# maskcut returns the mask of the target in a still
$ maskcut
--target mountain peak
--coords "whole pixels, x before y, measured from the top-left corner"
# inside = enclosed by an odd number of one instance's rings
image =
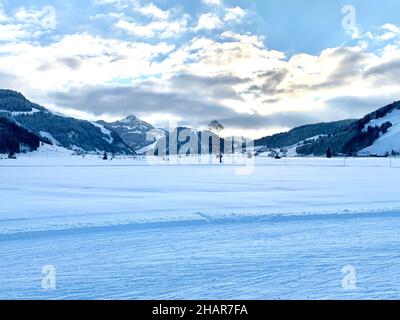
[[[153,126],[146,122],[142,120],[135,116],[135,115],[132,114],[121,120],[116,122],[116,124],[120,124],[134,126],[137,130],[140,126],[141,127],[146,131],[153,129]]]
[[[140,122],[142,121],[135,116],[136,115],[131,114],[124,118],[125,119],[120,120],[120,122],[125,123],[135,123]]]
[[[136,122],[141,121],[138,117],[132,114],[130,115],[129,115],[124,119],[127,120],[128,120],[132,122]]]
[[[140,119],[134,115],[128,115],[127,117],[121,120],[115,122],[109,123],[103,121],[98,122],[110,128],[120,135],[124,141],[128,143],[133,149],[143,148],[149,144],[146,139],[147,133],[155,128],[152,125]]]

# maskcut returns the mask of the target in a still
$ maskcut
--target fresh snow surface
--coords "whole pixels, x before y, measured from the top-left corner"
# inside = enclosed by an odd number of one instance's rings
[[[287,149],[285,153],[287,157],[296,157],[300,155],[296,151],[298,147],[303,145],[305,141],[315,141],[319,139],[320,137],[324,137],[327,135],[321,134],[320,135],[316,135],[314,136],[298,142],[296,144],[282,148],[276,148],[272,149],[278,154],[281,154],[281,150],[283,149]],[[268,151],[262,152],[259,154],[262,156],[268,156],[271,152],[271,150]],[[260,149],[265,148],[263,147],[256,147]]]
[[[41,137],[49,139],[53,145],[59,146],[61,145],[49,132],[41,131],[39,133]]]
[[[364,128],[364,130],[367,130],[368,126],[380,126],[386,122],[391,122],[393,126],[389,128],[387,134],[381,134],[379,138],[373,143],[373,145],[364,149],[359,152],[361,154],[369,154],[384,155],[387,151],[390,155],[393,150],[400,153],[400,109],[395,109],[384,117],[379,119],[375,119],[369,122]]]
[[[7,110],[0,110],[0,112],[10,113],[12,116],[27,115],[31,115],[35,113],[42,111],[34,108],[32,108],[31,111],[23,111],[15,112],[11,112]]]
[[[113,142],[113,139],[111,134],[112,132],[104,127],[104,126],[100,124],[95,122],[91,122],[95,127],[99,128],[104,135],[108,136],[108,138],[104,137],[103,139],[104,139],[110,144],[114,143]]]
[[[81,299],[283,299],[399,298],[400,274],[399,231],[400,225],[400,196],[397,188],[400,175],[400,159],[333,159],[311,158],[280,159],[256,158],[253,172],[248,175],[238,175],[238,164],[219,165],[215,157],[198,165],[189,157],[156,160],[143,157],[127,157],[104,161],[98,156],[72,156],[70,151],[54,146],[46,146],[36,153],[20,155],[17,160],[0,159],[0,190],[2,197],[0,212],[0,298]],[[49,264],[56,268],[57,288],[52,291],[42,290],[42,267]],[[355,290],[342,289],[342,268],[349,265],[357,269],[357,286]]]
[[[291,157],[296,157],[298,156],[297,151],[296,151],[298,147],[303,145],[305,141],[315,141],[319,139],[320,137],[324,137],[327,135],[318,135],[314,136],[299,142],[293,145],[286,148],[287,150],[286,156]],[[279,151],[279,149],[276,150]]]
[[[11,112],[12,116],[27,115],[31,115],[35,113],[42,111],[37,109],[32,108],[32,111],[27,111],[15,112]]]

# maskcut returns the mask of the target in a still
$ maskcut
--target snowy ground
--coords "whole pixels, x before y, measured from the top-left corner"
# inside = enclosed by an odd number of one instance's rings
[[[254,170],[251,175],[237,175],[237,165],[202,164],[178,165],[173,163],[150,165],[144,158],[103,161],[99,157],[41,156],[28,155],[15,160],[0,160],[0,298],[24,298],[63,299],[82,298],[99,299],[116,298],[139,299],[211,298],[215,299],[350,298],[400,298],[400,196],[398,189],[400,174],[400,159],[386,159],[256,159]],[[55,266],[57,274],[57,289],[50,292],[41,288],[43,265]],[[356,268],[357,289],[348,291],[342,288],[342,268],[350,265]]]
[[[373,154],[384,155],[387,151],[390,155],[392,150],[399,152],[400,150],[400,109],[395,109],[383,117],[378,119],[374,119],[365,125],[364,131],[367,131],[369,126],[373,127],[378,126],[378,127],[382,126],[385,122],[390,122],[392,125],[385,134],[380,134],[380,137],[374,142],[372,146],[367,147],[359,152],[361,154]]]

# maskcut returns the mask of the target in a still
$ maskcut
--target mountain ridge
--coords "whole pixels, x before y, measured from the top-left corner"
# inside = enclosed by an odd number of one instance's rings
[[[135,154],[135,150],[148,151],[161,146],[169,141],[169,133],[164,130],[159,129],[133,115],[129,115],[119,121],[109,122],[101,120],[93,122],[56,114],[39,105],[28,100],[19,92],[0,88],[0,118],[5,118],[25,129],[38,137],[39,141],[56,144],[68,149],[83,152],[107,152],[125,154]],[[290,153],[301,156],[322,156],[326,154],[327,149],[331,149],[335,155],[377,155],[400,154],[400,101],[396,101],[366,115],[362,118],[303,125],[284,132],[254,140],[256,152],[272,150],[279,153],[288,148],[296,149]],[[4,129],[7,125],[3,125],[3,145],[12,145],[5,133],[15,132],[16,136],[18,129],[12,130]],[[201,138],[201,131],[191,128],[177,127],[171,134],[178,134],[184,129],[191,129],[197,137]],[[151,141],[147,140],[149,132],[158,130],[158,136]],[[178,141],[177,150],[184,146],[185,142]],[[166,153],[172,152],[166,148]],[[222,139],[221,145],[225,144]]]
[[[137,150],[145,147],[149,145],[154,142],[147,141],[147,135],[150,131],[156,129],[152,125],[140,119],[134,115],[130,115],[122,119],[114,122],[108,122],[101,120],[96,121],[97,123],[106,127],[116,132],[122,139],[126,143],[134,150]]]
[[[362,155],[366,156],[371,155],[383,156],[384,155],[400,153],[400,135],[398,138],[386,143],[387,149],[383,149],[377,150],[371,149],[370,152],[364,150],[374,145],[375,142],[394,129],[393,123],[389,121],[383,121],[377,125],[370,122],[379,119],[383,119],[395,110],[400,110],[400,102],[396,101],[366,115],[362,118],[354,120],[346,120],[315,124],[301,126],[293,129],[288,132],[262,138],[255,140],[255,145],[260,149],[264,148],[268,149],[285,148],[303,141],[304,143],[296,148],[296,153],[301,156],[307,156],[311,155],[320,156],[324,156],[329,148],[337,155],[347,155],[351,156],[358,155]],[[297,131],[305,131],[309,132],[309,137],[303,134],[297,134]],[[400,130],[400,121],[395,124],[396,129]],[[306,140],[319,135],[319,137],[310,141]],[[284,142],[289,140],[291,144]]]
[[[26,129],[35,134],[43,139],[50,137],[59,142],[61,146],[71,150],[82,152],[105,152],[127,154],[134,154],[134,151],[113,131],[103,130],[100,126],[87,121],[59,115],[54,113],[43,107],[26,99],[22,94],[16,91],[4,89],[0,89],[0,117],[9,119],[14,121],[21,127]],[[50,143],[49,139],[45,140]]]

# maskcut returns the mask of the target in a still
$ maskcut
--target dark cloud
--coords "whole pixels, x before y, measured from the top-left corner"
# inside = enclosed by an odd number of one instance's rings
[[[266,99],[262,102],[265,104],[273,104],[278,102],[281,100],[278,98],[270,98]]]
[[[244,99],[231,87],[234,85],[246,83],[250,81],[250,79],[245,79],[237,77],[231,76],[217,76],[211,77],[200,76],[189,74],[181,74],[174,76],[171,80],[171,85],[178,90],[183,90],[195,95],[201,94],[203,98],[208,97],[216,99],[231,99],[241,101]]]
[[[203,118],[211,119],[229,117],[235,111],[217,102],[222,99],[242,101],[242,97],[232,89],[232,85],[245,82],[249,80],[230,76],[218,77],[203,77],[185,74],[174,76],[169,82],[169,86],[174,90],[166,93],[158,88],[159,84],[153,81],[145,81],[135,86],[119,86],[111,87],[107,86],[72,88],[67,92],[54,92],[49,94],[49,99],[59,107],[77,109],[99,116],[105,113],[116,115],[125,115],[133,113],[139,116],[147,115],[151,113],[166,113],[179,116],[193,122]]]
[[[0,88],[5,89],[12,89],[18,91],[24,86],[25,82],[18,77],[12,74],[1,72],[0,73]]]
[[[249,128],[254,129],[262,128],[264,129],[269,128],[284,127],[291,128],[303,125],[324,122],[328,122],[346,119],[358,119],[400,98],[390,94],[390,96],[355,97],[347,96],[339,97],[325,101],[325,108],[309,112],[279,112],[268,116],[258,115],[249,115],[237,114],[229,118],[221,119],[222,123],[228,127],[230,126],[243,129]]]
[[[400,98],[393,95],[381,95],[377,96],[359,97],[350,96],[346,96],[338,97],[325,101],[326,108],[323,114],[327,119],[331,119],[336,120],[347,118],[360,118],[371,112],[372,112],[399,99]]]
[[[356,79],[362,77],[362,73],[361,71],[368,60],[368,56],[366,53],[357,51],[345,47],[341,47],[326,54],[325,58],[337,61],[337,66],[326,79],[321,79],[321,82],[316,84],[300,83],[295,83],[285,87],[280,86],[283,81],[288,77],[290,77],[290,72],[285,69],[277,69],[258,74],[257,77],[264,80],[263,85],[253,85],[248,88],[248,92],[253,94],[257,97],[264,97],[264,104],[268,104],[275,103],[282,100],[283,97],[288,94],[292,95],[317,92],[319,90],[339,88],[340,87],[349,85]]]
[[[52,63],[46,62],[40,65],[37,69],[39,71],[51,71],[49,70],[60,68],[60,65],[68,68],[72,70],[79,70],[79,67],[80,69],[82,63],[80,59],[67,57],[66,58],[62,58],[58,59],[56,63]]]
[[[337,68],[329,75],[327,80],[320,85],[320,88],[332,88],[349,84],[353,80],[361,75],[361,71],[364,65],[368,61],[368,56],[366,53],[352,50],[348,48],[344,47],[345,48],[339,48],[333,51],[330,56],[334,57],[339,58],[339,63]]]
[[[93,113],[99,116],[105,113],[117,115],[125,115],[133,113],[139,116],[162,112],[179,116],[186,120],[181,125],[199,126],[206,125],[212,119],[217,119],[228,128],[243,129],[264,129],[282,127],[293,127],[309,123],[318,122],[320,119],[312,113],[306,112],[292,112],[278,113],[268,116],[257,114],[244,114],[216,103],[210,103],[205,99],[200,100],[196,99],[190,95],[181,95],[178,93],[162,93],[149,90],[148,83],[146,88],[136,87],[90,87],[76,88],[68,92],[56,92],[51,94],[50,98],[56,105],[66,108],[79,108],[79,110]]]
[[[41,71],[43,72],[51,70],[53,67],[50,63],[46,62],[40,65],[40,66],[36,68],[37,71]]]
[[[68,58],[63,58],[59,59],[59,62],[63,65],[73,70],[77,70],[79,69],[81,65],[81,61],[79,59],[75,58],[66,57]]]
[[[186,92],[177,91],[171,92],[162,92],[157,88],[156,84],[147,82],[140,86],[124,87],[119,86],[115,87],[88,87],[74,88],[66,92],[54,92],[49,94],[49,99],[59,107],[77,109],[92,113],[99,116],[105,113],[116,115],[120,115],[135,114],[140,116],[147,115],[151,113],[167,113],[184,117],[190,120],[195,120],[201,117],[218,118],[224,117],[230,115],[232,110],[216,102],[210,101],[201,89],[197,90],[194,94],[190,91]],[[217,93],[218,98],[224,97],[236,98],[236,93],[223,88],[219,88]]]
[[[315,92],[319,90],[337,88],[343,86],[350,85],[352,81],[362,76],[362,72],[360,71],[368,60],[368,56],[366,53],[353,50],[345,47],[341,47],[327,54],[326,58],[338,61],[337,67],[335,69],[326,79],[321,79],[321,82],[316,84],[300,83],[291,84],[287,87],[283,88],[279,86],[286,78],[290,76],[290,72],[285,69],[278,69],[258,74],[257,78],[264,79],[264,85],[253,85],[249,87],[248,91],[260,96],[264,94],[266,103],[271,103],[281,100],[282,96],[286,94],[292,94],[310,92]]]
[[[257,75],[258,78],[267,79],[267,80],[275,82],[280,83],[286,75],[287,75],[288,71],[284,69],[274,69],[276,70],[271,70],[264,72],[261,73]]]
[[[200,87],[209,86],[222,85],[224,86],[229,85],[233,85],[245,83],[251,80],[246,78],[241,78],[233,76],[208,76],[210,77],[203,76],[199,76],[191,74],[183,73],[176,76],[172,78],[172,81],[177,84],[188,84],[196,86],[202,86]]]
[[[258,96],[262,95],[269,96],[274,96],[285,92],[285,90],[277,88],[282,82],[286,77],[288,75],[288,71],[284,69],[280,69],[276,70],[272,70],[259,74],[257,77],[263,80],[263,84],[258,86],[259,85],[253,85],[248,88],[248,92],[255,92]],[[273,98],[277,100],[277,97]]]
[[[275,113],[270,115],[250,114],[240,114],[236,113],[229,117],[224,118],[220,120],[225,126],[238,129],[263,129],[285,127],[285,128],[290,127],[290,128],[295,127],[306,124],[318,122],[321,120],[313,114],[308,112],[282,112],[280,113]]]
[[[367,78],[375,78],[375,82],[382,84],[382,83],[387,84],[398,84],[400,80],[399,78],[400,66],[400,59],[390,61],[371,68],[367,70],[366,71],[364,75]]]
[[[325,102],[325,108],[309,112],[279,112],[268,116],[256,114],[235,114],[229,117],[220,120],[227,127],[232,127],[242,129],[264,129],[282,127],[291,128],[303,125],[324,122],[328,122],[346,119],[358,119],[400,98],[392,95],[386,96],[353,97],[349,96],[338,97]]]

